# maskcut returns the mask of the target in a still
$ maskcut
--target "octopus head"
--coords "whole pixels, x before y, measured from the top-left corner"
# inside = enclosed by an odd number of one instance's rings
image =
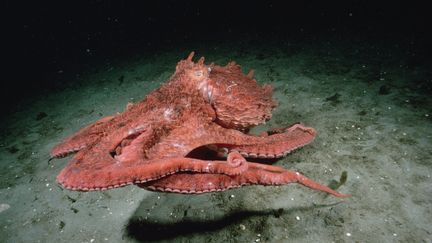
[[[269,85],[259,85],[253,77],[253,69],[246,75],[242,73],[240,66],[233,61],[224,66],[214,65],[216,64],[205,65],[203,57],[196,63],[192,62],[193,51],[187,59],[179,62],[177,66],[177,72],[179,69],[186,70],[186,75],[189,75],[189,80],[193,80],[195,87],[199,89],[205,100],[209,102],[215,111],[216,115],[216,122],[223,127],[238,129],[243,130],[262,123],[271,118],[272,109],[276,106],[276,102],[272,98],[272,87]]]
[[[190,87],[194,89],[198,88],[200,90],[205,90],[208,84],[210,71],[211,71],[209,67],[204,64],[204,57],[201,57],[197,63],[194,63],[192,60],[194,53],[195,52],[191,52],[187,59],[182,60],[178,63],[176,67],[176,71],[174,75],[178,75],[178,74],[182,75],[181,81],[182,80],[184,85]]]

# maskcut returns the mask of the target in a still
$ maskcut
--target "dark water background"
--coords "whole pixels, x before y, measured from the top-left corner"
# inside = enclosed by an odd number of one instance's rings
[[[430,23],[432,18],[428,7],[420,1],[291,1],[287,3],[283,1],[221,1],[209,3],[201,1],[171,1],[146,2],[134,1],[84,1],[72,2],[44,1],[43,3],[31,1],[6,1],[2,3],[4,28],[3,32],[5,68],[2,76],[7,87],[1,91],[6,94],[13,94],[14,100],[20,100],[25,96],[31,96],[67,85],[73,76],[88,70],[101,63],[143,57],[168,50],[192,50],[198,45],[210,47],[222,43],[229,45],[236,50],[244,48],[245,44],[254,49],[260,48],[264,50],[271,45],[280,45],[288,42],[305,43],[318,46],[330,39],[342,40],[349,42],[371,45],[378,43],[383,46],[390,46],[398,45],[407,52],[406,58],[414,65],[422,65],[430,61]]]

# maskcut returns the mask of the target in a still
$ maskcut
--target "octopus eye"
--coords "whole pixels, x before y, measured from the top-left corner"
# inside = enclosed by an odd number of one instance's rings
[[[196,73],[194,73],[196,77],[200,77],[203,76],[203,71],[201,70],[197,71],[194,72]]]

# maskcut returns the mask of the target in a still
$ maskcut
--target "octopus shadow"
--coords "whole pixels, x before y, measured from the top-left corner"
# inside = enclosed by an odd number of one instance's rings
[[[287,209],[282,208],[274,209],[268,209],[260,211],[250,210],[242,210],[238,207],[230,209],[228,213],[225,213],[210,201],[207,202],[210,214],[205,217],[193,215],[188,216],[188,211],[203,211],[198,208],[186,205],[202,205],[202,200],[194,198],[199,196],[185,196],[188,197],[195,197],[186,204],[174,206],[175,201],[169,196],[166,200],[171,203],[165,211],[153,212],[149,214],[149,208],[153,208],[151,200],[142,203],[126,226],[124,236],[142,242],[147,242],[169,240],[173,240],[180,237],[185,237],[189,238],[195,236],[207,234],[212,235],[223,230],[240,230],[239,225],[255,220],[259,220],[263,218],[272,217],[278,218],[302,211],[309,211],[313,209],[334,206],[339,203],[314,205],[303,207],[295,207]],[[172,210],[177,211],[176,206],[185,209],[180,214],[178,218],[173,219],[168,211]],[[164,201],[160,203],[161,207],[165,207]],[[223,213],[215,213],[216,210]],[[177,203],[181,203],[180,199]]]

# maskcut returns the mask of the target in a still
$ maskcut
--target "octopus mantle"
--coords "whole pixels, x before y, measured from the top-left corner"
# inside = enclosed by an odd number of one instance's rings
[[[110,189],[132,184],[152,190],[182,193],[200,193],[218,191],[249,185],[282,185],[290,183],[299,183],[310,188],[328,193],[338,197],[349,196],[337,192],[306,177],[302,174],[272,165],[247,161],[246,158],[279,158],[313,141],[316,133],[314,129],[298,124],[284,128],[274,129],[258,136],[247,133],[248,129],[269,120],[276,103],[272,98],[272,88],[268,85],[260,86],[253,77],[253,69],[245,76],[241,71],[240,66],[233,62],[223,66],[212,64],[206,65],[203,57],[196,63],[192,61],[193,51],[188,57],[177,64],[175,72],[168,81],[159,88],[149,94],[140,103],[128,104],[124,112],[103,118],[84,128],[54,147],[51,152],[52,159],[75,153],[69,163],[60,173],[57,178],[58,183],[66,189],[85,191]]]

